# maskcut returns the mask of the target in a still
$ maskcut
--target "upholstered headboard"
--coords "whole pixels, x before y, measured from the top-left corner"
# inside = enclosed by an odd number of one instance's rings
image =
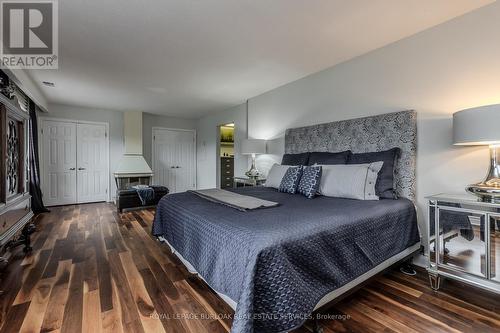
[[[395,163],[395,187],[397,195],[415,201],[417,129],[416,111],[403,111],[374,116],[327,123],[304,127],[287,129],[285,136],[285,153],[297,153],[319,151],[337,152],[350,150],[355,153],[382,151],[397,147],[401,148],[401,155]]]

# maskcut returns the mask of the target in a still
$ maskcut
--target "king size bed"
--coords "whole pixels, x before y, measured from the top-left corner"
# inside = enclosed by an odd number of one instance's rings
[[[166,243],[191,271],[199,274],[235,311],[231,332],[287,332],[303,324],[315,310],[340,297],[383,270],[415,253],[421,248],[414,204],[415,191],[416,115],[412,110],[395,113],[286,130],[285,151],[289,154],[313,151],[334,152],[349,150],[356,153],[374,152],[397,147],[400,153],[394,163],[394,199],[368,200],[356,200],[322,195],[310,200],[304,196],[284,193],[268,187],[250,187],[232,190],[237,193],[277,203],[275,207],[251,210],[240,210],[209,200],[190,192],[181,193],[165,196],[159,203],[153,225],[153,234]]]

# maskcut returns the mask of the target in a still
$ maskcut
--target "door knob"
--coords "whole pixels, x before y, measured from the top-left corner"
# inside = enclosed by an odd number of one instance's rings
[[[86,168],[79,167],[78,170],[86,170]]]
[[[77,168],[73,167],[71,168],[68,169],[70,170],[75,170]]]

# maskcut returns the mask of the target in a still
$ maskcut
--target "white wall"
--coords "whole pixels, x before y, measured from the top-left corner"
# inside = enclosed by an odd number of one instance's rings
[[[196,129],[197,121],[193,119],[184,119],[172,117],[161,116],[147,113],[143,113],[143,155],[148,164],[152,167],[152,128],[155,127],[171,128],[176,129]]]
[[[198,120],[197,127],[197,184],[199,189],[218,187],[217,181],[218,177],[217,172],[217,168],[219,161],[217,154],[217,146],[219,139],[219,131],[218,126],[229,123],[234,122],[235,126],[235,132],[234,136],[235,144],[234,148],[235,152],[234,170],[235,176],[242,176],[247,169],[248,163],[248,158],[239,154],[241,140],[246,138],[247,128],[247,122],[246,103],[233,108],[205,116]]]
[[[488,169],[488,147],[452,147],[452,113],[465,108],[489,104],[500,103],[500,2],[491,5],[375,51],[250,99],[248,121],[249,137],[266,139],[282,137],[286,128],[410,109],[418,110],[418,136],[417,193],[422,228],[424,224],[422,219],[426,208],[424,196],[442,192],[463,192],[465,185],[482,180]],[[262,156],[259,160],[259,169],[265,169],[280,157]]]

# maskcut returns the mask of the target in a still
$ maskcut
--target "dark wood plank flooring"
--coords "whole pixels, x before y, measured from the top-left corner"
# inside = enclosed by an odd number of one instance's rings
[[[152,238],[150,232],[154,210],[145,210],[117,215],[113,205],[102,203],[51,208],[52,212],[38,216],[36,222],[38,230],[34,235],[33,244],[34,252],[25,258],[20,248],[14,251],[9,265],[3,268],[0,274],[0,289],[5,292],[0,298],[0,332],[227,332],[230,328],[232,311],[203,281],[189,273],[167,247]],[[377,278],[367,286],[324,312],[324,317],[320,322],[327,332],[500,332],[500,297],[455,282],[445,281],[441,291],[435,292],[429,288],[426,274],[421,269],[416,277],[408,277],[395,270]],[[311,323],[308,322],[294,333],[310,332]]]

